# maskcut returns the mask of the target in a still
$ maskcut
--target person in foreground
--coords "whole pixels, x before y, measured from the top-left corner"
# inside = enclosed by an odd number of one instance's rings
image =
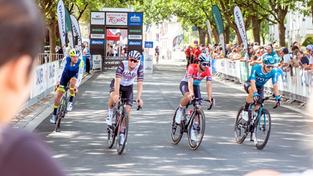
[[[0,0],[0,77],[0,176],[64,176],[63,172],[50,155],[45,144],[34,135],[25,131],[11,128],[8,124],[28,97],[30,88],[32,70],[34,66],[34,58],[40,52],[41,44],[43,40],[43,34],[44,28],[40,13],[36,10],[36,6],[32,0]]]

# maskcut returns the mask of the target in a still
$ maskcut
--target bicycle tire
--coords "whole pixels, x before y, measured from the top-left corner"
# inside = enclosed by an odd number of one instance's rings
[[[175,111],[175,112],[172,118],[171,131],[171,137],[173,144],[177,145],[181,140],[183,135],[183,130],[184,130],[183,126],[184,126],[182,122],[180,124],[176,124],[175,120],[176,114],[178,110],[178,107]],[[176,135],[177,133],[177,137]]]
[[[191,122],[188,126],[188,134],[187,132],[188,137],[188,141],[189,147],[193,150],[197,150],[200,145],[202,141],[205,131],[205,117],[204,113],[202,109],[199,109],[193,113],[191,118]],[[196,137],[197,139],[196,141],[192,140],[191,137],[192,129],[198,131],[198,133]],[[194,127],[195,118],[198,118],[198,127],[201,129],[193,129]]]
[[[257,123],[256,126],[254,133],[255,132],[256,139],[254,140],[258,141],[256,143],[256,148],[259,150],[263,150],[266,145],[268,141],[270,135],[271,129],[271,117],[269,111],[267,109],[263,109],[263,110],[260,117],[256,123]],[[264,132],[266,133],[263,142],[259,142],[259,138],[260,139],[257,135],[261,133]],[[267,120],[266,118],[265,120],[265,124],[262,125],[263,122],[264,124],[264,117],[269,119]],[[267,126],[266,124],[267,122]]]
[[[60,132],[61,125],[61,121],[63,117],[64,118],[66,111],[66,103],[63,97],[60,104],[60,105],[58,109],[56,118],[57,118],[55,126],[55,130],[56,132]]]
[[[128,129],[129,121],[129,117],[128,113],[125,112],[123,116],[122,114],[122,118],[121,121],[118,126],[118,130],[117,135],[118,138],[117,143],[117,152],[120,156],[122,154],[126,146],[128,135]],[[121,135],[121,129],[123,124],[123,120],[125,124],[124,135],[124,140],[122,144],[120,143],[121,137],[120,139]]]
[[[241,144],[245,141],[247,134],[246,129],[241,126],[240,122],[242,118],[241,119],[241,114],[244,109],[244,107],[241,107],[238,112],[236,118],[234,126],[234,131],[235,139],[236,143]],[[241,131],[236,131],[239,130]]]
[[[107,130],[107,144],[109,149],[111,149],[114,145],[116,137],[117,132],[117,128],[116,124],[118,123],[112,124],[112,127],[110,127],[108,125]],[[118,119],[118,115],[120,114],[114,113],[113,115],[113,119]]]

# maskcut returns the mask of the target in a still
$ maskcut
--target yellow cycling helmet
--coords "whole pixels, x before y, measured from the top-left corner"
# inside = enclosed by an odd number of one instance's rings
[[[72,57],[77,57],[78,55],[75,49],[71,49],[69,53],[69,56]]]

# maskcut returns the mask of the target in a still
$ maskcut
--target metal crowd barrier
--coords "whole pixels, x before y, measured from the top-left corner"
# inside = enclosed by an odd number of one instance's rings
[[[37,64],[41,65],[47,63],[53,62],[54,61],[63,59],[64,55],[63,57],[63,54],[56,54],[44,53],[40,53],[36,59]]]
[[[279,86],[279,90],[282,92],[283,96],[291,101],[298,100],[296,101],[306,102],[312,92],[313,84],[313,72],[311,71],[304,70],[300,68],[293,68],[292,72],[282,72],[278,82]],[[249,75],[251,71],[251,67],[248,63],[239,61],[235,61],[227,59],[217,59],[216,61],[215,68],[219,75],[223,76],[223,78],[237,82],[243,83],[247,80]],[[272,85],[270,80],[265,86],[267,91],[271,91]]]

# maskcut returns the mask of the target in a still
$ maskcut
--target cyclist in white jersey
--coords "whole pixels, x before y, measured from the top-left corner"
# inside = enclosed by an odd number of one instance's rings
[[[130,113],[133,100],[133,84],[136,78],[137,78],[137,94],[136,101],[138,105],[138,106],[142,107],[143,106],[143,102],[141,98],[143,87],[143,77],[144,79],[143,65],[140,63],[141,53],[135,50],[133,50],[129,52],[127,56],[128,60],[124,61],[121,62],[116,71],[116,74],[115,79],[112,80],[110,86],[110,97],[108,103],[108,114],[106,121],[109,127],[110,126],[112,125],[113,108],[114,104],[118,102],[120,94],[121,92],[121,98],[126,99],[126,112],[128,112],[130,118]]]

